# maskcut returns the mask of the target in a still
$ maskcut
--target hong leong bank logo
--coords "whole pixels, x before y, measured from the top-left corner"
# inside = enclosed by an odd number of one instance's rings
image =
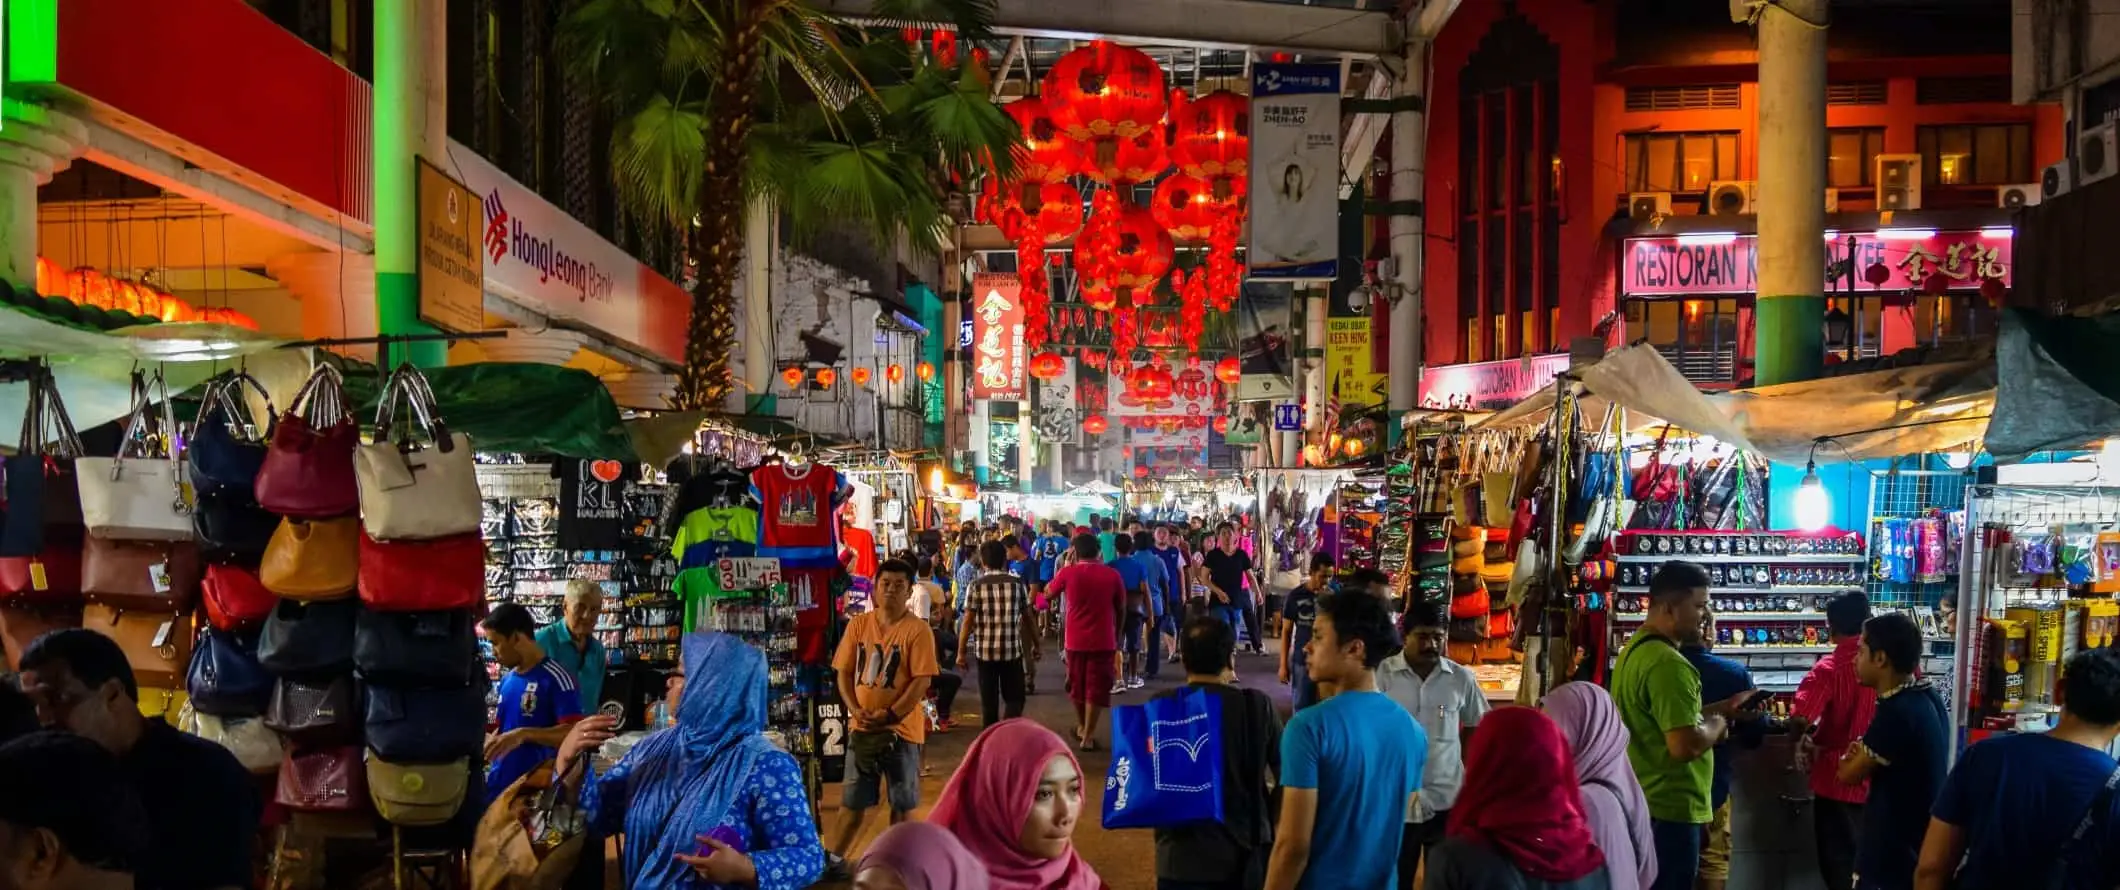
[[[499,266],[512,259],[538,271],[540,283],[557,280],[573,289],[579,302],[607,302],[613,297],[614,283],[610,272],[599,268],[594,261],[584,261],[566,253],[552,237],[542,237],[519,217],[511,216],[505,206],[501,192],[497,188],[489,192],[483,202],[486,225],[484,246],[493,266]]]

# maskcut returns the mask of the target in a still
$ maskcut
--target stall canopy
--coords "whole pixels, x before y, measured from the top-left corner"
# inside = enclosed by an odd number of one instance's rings
[[[1922,365],[1716,394],[1702,394],[1650,345],[1636,345],[1617,350],[1553,384],[1574,387],[1586,416],[1598,417],[1609,403],[1625,408],[1632,428],[1672,425],[1785,463],[1802,463],[1811,457],[1815,443],[1820,459],[1855,460],[1955,449],[1982,438],[1995,397],[1995,363],[1985,360]],[[1552,387],[1477,424],[1484,428],[1507,428],[1542,423],[1552,414],[1555,392]]]
[[[1998,338],[1996,363],[2000,382],[1987,435],[1987,449],[2001,462],[2017,461],[2040,451],[2077,448],[2120,432],[2120,364],[2113,360],[2114,349],[2120,346],[2120,312],[2088,317],[2052,317],[2014,309],[2005,312]]]

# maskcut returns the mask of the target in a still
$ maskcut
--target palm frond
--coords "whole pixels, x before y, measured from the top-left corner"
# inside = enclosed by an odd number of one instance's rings
[[[613,137],[612,160],[621,204],[644,220],[683,226],[690,224],[704,174],[706,150],[704,113],[698,104],[678,105],[665,96],[654,96],[629,118],[619,122]]]
[[[944,25],[956,30],[962,39],[984,39],[991,36],[991,30],[998,14],[998,0],[876,0],[869,18],[881,25],[897,28],[925,25]]]

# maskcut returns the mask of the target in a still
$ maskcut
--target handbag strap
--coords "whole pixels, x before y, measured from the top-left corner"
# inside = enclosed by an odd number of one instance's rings
[[[337,367],[325,361],[319,361],[290,403],[287,414],[304,418],[316,429],[351,422],[352,416],[343,392],[343,376]]]
[[[402,451],[412,451],[418,446],[415,432],[424,432],[444,454],[454,449],[454,443],[435,409],[436,401],[431,385],[424,374],[415,366],[408,362],[400,365],[386,381],[378,403],[375,431],[376,441],[395,439]],[[397,402],[401,396],[411,410],[402,419],[397,413]]]
[[[247,372],[230,371],[212,378],[201,396],[201,407],[194,423],[195,428],[202,427],[217,414],[224,418],[232,432],[238,433],[238,438],[253,441],[261,438],[252,432],[257,426],[254,415],[248,409],[245,387],[256,392],[265,406],[266,423],[262,438],[269,439],[277,421],[276,411],[270,395],[260,382]]]
[[[138,449],[141,458],[152,459],[156,456],[146,454],[150,438],[156,439],[162,452],[160,456],[171,465],[172,509],[181,515],[190,514],[191,506],[184,489],[184,476],[173,406],[167,392],[166,380],[159,367],[151,376],[140,370],[133,371],[132,380],[134,404],[110,472],[111,480],[116,481],[122,476],[128,450]],[[159,430],[155,430],[152,407],[157,394],[161,403]]]
[[[28,375],[28,396],[17,452],[26,455],[44,455],[73,458],[83,455],[85,450],[61,399],[54,373],[49,364],[39,362]]]

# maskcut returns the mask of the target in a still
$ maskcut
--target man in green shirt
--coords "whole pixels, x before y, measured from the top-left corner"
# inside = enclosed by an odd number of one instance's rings
[[[1727,716],[1752,694],[1750,690],[1703,708],[1699,672],[1680,652],[1680,646],[1698,642],[1709,611],[1707,572],[1697,563],[1673,561],[1664,563],[1650,580],[1650,604],[1642,626],[1619,653],[1610,690],[1629,734],[1628,756],[1646,796],[1659,866],[1652,890],[1690,890],[1695,885],[1704,828],[1711,819],[1712,748],[1727,734]]]

